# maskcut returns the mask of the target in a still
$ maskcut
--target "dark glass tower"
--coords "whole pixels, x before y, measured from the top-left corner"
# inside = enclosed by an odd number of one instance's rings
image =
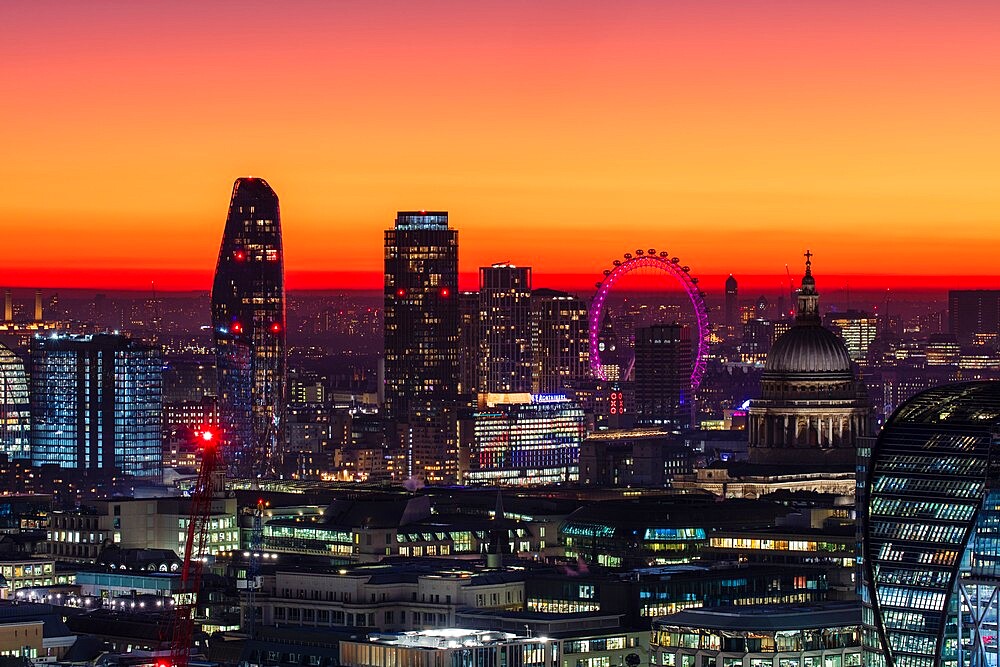
[[[693,357],[690,332],[677,323],[635,328],[635,362],[634,371],[636,424],[666,426],[674,430],[684,430],[691,427],[693,410],[691,399],[691,372]]]
[[[447,212],[398,212],[394,228],[385,231],[384,317],[385,345],[385,415],[393,433],[391,442],[405,450],[409,476],[421,476],[431,483],[452,478],[457,474],[457,444],[454,407],[459,383],[458,232],[449,228]]]
[[[286,384],[285,298],[282,243],[278,197],[265,180],[257,178],[240,178],[235,182],[217,264],[212,294],[212,312],[217,361],[220,419],[230,470],[234,474],[256,476],[270,474],[280,468]]]
[[[725,314],[724,312],[725,324],[728,327],[736,327],[738,320],[738,285],[736,280],[731,273],[725,284]]]
[[[532,370],[531,327],[531,267],[519,267],[509,264],[495,264],[489,267],[480,267],[479,311],[480,333],[480,357],[479,393],[526,393],[531,391]]]
[[[162,463],[161,428],[162,398],[162,355],[159,349],[119,335],[100,334],[83,336],[34,337],[31,346],[30,402],[31,412],[31,458],[33,465],[53,464],[70,469],[121,473],[148,479],[160,478]]]

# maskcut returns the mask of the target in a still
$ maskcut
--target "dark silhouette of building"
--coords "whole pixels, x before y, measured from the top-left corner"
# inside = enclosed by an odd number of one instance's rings
[[[531,391],[531,269],[504,263],[479,268],[480,283],[479,294],[480,354],[479,393],[522,393]]]
[[[385,231],[384,329],[385,333],[385,396],[384,411],[390,430],[390,445],[405,451],[409,475],[435,482],[454,479],[457,472],[456,398],[459,383],[458,232],[449,228],[447,212],[398,212],[394,228]]]
[[[724,321],[726,326],[735,328],[739,322],[738,301],[738,285],[736,280],[731,273],[725,284],[725,306]]]
[[[678,431],[690,428],[693,412],[690,380],[693,358],[689,331],[679,324],[643,326],[635,329],[634,410],[637,425],[663,425]]]
[[[532,341],[533,375],[532,388],[535,393],[557,393],[587,378],[589,374],[588,308],[586,302],[571,294],[549,289],[535,289],[531,295],[532,321]]]
[[[92,471],[116,472],[147,479],[160,477],[162,465],[161,432],[162,393],[162,355],[160,349],[120,335],[119,334],[36,336],[31,345],[30,403],[31,409],[31,459],[33,465],[55,464],[63,468]]]
[[[963,343],[968,343],[978,334],[991,334],[995,337],[1000,331],[1000,290],[950,290],[949,295],[948,324],[950,333]]]
[[[286,320],[282,241],[278,198],[267,182],[259,178],[238,178],[234,186],[219,255],[212,292],[212,314],[217,360],[218,396],[223,439],[231,472],[243,475],[269,474],[281,467],[286,385]]]
[[[459,296],[459,349],[471,352],[459,355],[459,393],[465,396],[473,396],[477,393],[479,384],[479,339],[480,335],[479,326],[479,296],[477,292],[461,292]]]

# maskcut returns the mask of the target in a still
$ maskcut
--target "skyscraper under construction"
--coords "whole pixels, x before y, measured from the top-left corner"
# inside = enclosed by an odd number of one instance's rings
[[[286,320],[282,241],[278,198],[267,182],[259,178],[238,178],[234,186],[217,264],[212,293],[212,313],[217,365],[220,417],[223,440],[231,473],[243,476],[267,475],[280,468],[286,384]]]

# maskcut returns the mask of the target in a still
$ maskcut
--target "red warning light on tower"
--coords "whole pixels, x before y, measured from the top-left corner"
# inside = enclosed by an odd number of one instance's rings
[[[237,322],[232,325],[231,330],[234,334],[241,334],[243,331],[242,325],[238,322]]]
[[[240,250],[238,250],[234,252],[234,257],[236,260],[241,262],[245,260],[246,258],[244,251]]]
[[[276,334],[281,332],[282,328],[280,323],[276,322],[271,324],[270,329],[272,333]]]
[[[440,295],[445,298],[449,297],[451,293],[450,289],[446,287],[442,287],[440,291]]]

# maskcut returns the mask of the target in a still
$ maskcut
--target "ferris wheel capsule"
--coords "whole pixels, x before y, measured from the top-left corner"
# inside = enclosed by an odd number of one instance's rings
[[[633,255],[630,253],[625,253],[624,257],[625,257],[626,260],[628,260],[632,259]]]
[[[611,271],[606,269],[606,270],[603,271],[603,273],[605,276],[609,276],[611,272]]]
[[[617,260],[617,259],[613,261],[613,265],[617,267],[622,265],[620,264],[622,264],[621,260]]]
[[[685,265],[685,266],[682,267],[682,269],[685,273],[689,273],[690,271],[690,267]]]
[[[675,264],[678,264],[680,260],[679,259],[678,257],[673,257],[672,259],[671,257],[671,262]]]
[[[656,250],[651,248],[647,251],[649,255],[656,255]]]
[[[700,280],[696,277],[692,277],[690,278],[692,282],[692,283],[697,284],[699,281]],[[686,266],[685,269],[686,271]]]
[[[642,256],[644,253],[643,249],[640,248],[636,250],[636,255],[638,256]]]
[[[670,254],[666,251],[661,251],[658,255],[662,258],[667,258],[669,255]]]
[[[595,282],[595,286],[598,290],[599,289],[602,287],[602,283],[601,282],[597,282],[596,284]]]

